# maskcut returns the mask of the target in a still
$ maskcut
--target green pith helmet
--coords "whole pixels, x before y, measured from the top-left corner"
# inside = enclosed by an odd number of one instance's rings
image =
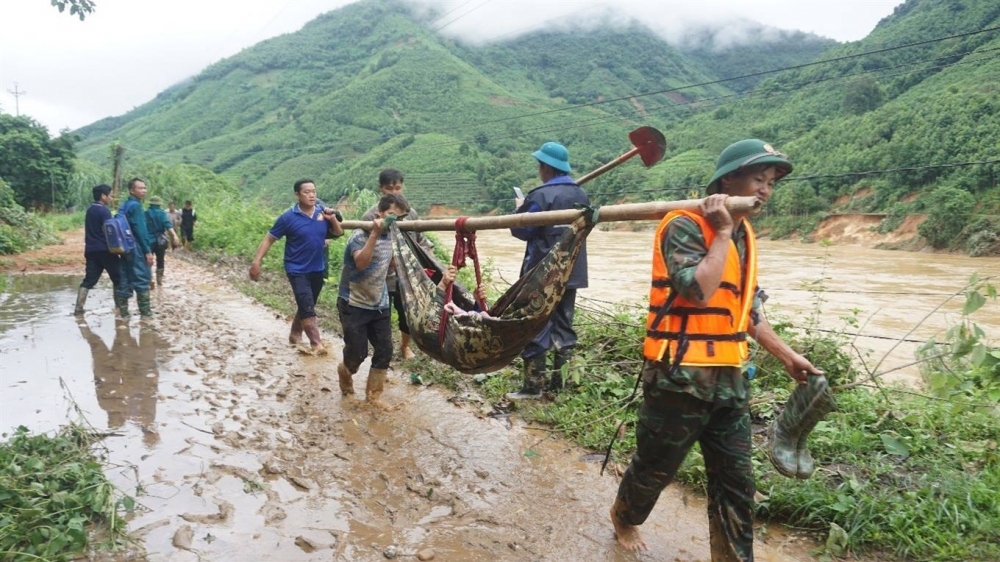
[[[546,142],[536,151],[532,155],[537,160],[550,166],[555,169],[569,174],[571,170],[568,157],[568,151],[563,145],[553,142]]]
[[[706,189],[707,194],[711,195],[720,192],[721,188],[720,181],[722,177],[739,169],[749,165],[769,164],[775,166],[778,172],[777,180],[793,171],[793,167],[787,156],[775,150],[770,144],[758,139],[745,139],[730,145],[722,152],[717,160],[715,172]]]
[[[161,206],[162,204],[162,198],[158,196],[153,196],[148,200],[148,204],[151,206]]]

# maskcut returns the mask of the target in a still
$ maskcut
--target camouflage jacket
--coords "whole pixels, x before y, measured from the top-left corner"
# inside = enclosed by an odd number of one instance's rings
[[[749,382],[738,367],[680,367],[676,373],[670,374],[668,364],[646,359],[642,372],[643,380],[660,390],[688,393],[701,400],[721,406],[736,408],[746,407],[749,400]],[[688,218],[680,217],[670,222],[660,250],[664,256],[673,290],[679,291],[682,296],[692,299],[699,291],[695,277],[697,267],[708,252],[705,239],[698,225]],[[733,236],[744,272],[745,270],[747,230],[741,224],[734,229]],[[755,325],[759,320],[760,308],[766,296],[758,290],[752,306],[751,320]]]

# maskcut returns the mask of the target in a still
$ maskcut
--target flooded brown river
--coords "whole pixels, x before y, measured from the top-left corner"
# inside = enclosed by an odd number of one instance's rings
[[[878,372],[890,371],[883,380],[919,384],[919,367],[913,364],[915,351],[921,344],[911,340],[896,345],[899,338],[922,341],[941,334],[958,319],[965,297],[955,297],[934,313],[934,309],[964,287],[974,272],[983,277],[1000,275],[1000,258],[972,258],[960,255],[877,250],[854,246],[826,246],[764,239],[759,243],[760,285],[770,297],[765,307],[769,316],[790,319],[797,327],[860,333],[857,329],[845,325],[842,317],[856,314],[862,335],[855,342],[860,349],[870,351],[864,359],[871,369],[884,358]],[[578,292],[581,304],[590,299],[597,304],[644,301],[649,291],[652,232],[594,231],[588,239],[589,288]],[[518,277],[525,243],[511,237],[506,229],[477,232],[479,255],[490,260],[495,272],[495,283],[500,290]],[[995,342],[1000,336],[1000,304],[992,300],[972,317]]]
[[[52,430],[76,416],[73,402],[96,429],[108,432],[109,477],[124,490],[135,493],[143,508],[130,517],[129,529],[145,552],[135,557],[155,561],[278,561],[305,560],[378,561],[391,556],[452,561],[557,561],[708,560],[707,524],[703,499],[674,486],[664,495],[643,530],[652,551],[638,556],[617,549],[607,514],[618,484],[615,475],[602,476],[587,451],[511,420],[480,416],[476,398],[408,384],[405,372],[394,370],[384,399],[395,409],[377,412],[356,399],[341,399],[333,380],[340,342],[329,358],[302,357],[286,345],[287,321],[232,290],[215,272],[177,260],[169,260],[167,286],[154,292],[155,319],[116,327],[107,281],[92,291],[85,318],[70,315],[79,277],[13,274],[11,287],[0,297],[0,433],[22,424],[37,432]],[[813,544],[770,525],[758,529],[757,559],[784,562],[809,559]],[[357,375],[362,387],[367,365]],[[622,283],[621,295],[634,293]]]

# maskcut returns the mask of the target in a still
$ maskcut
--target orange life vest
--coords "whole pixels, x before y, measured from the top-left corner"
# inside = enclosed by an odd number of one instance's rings
[[[755,235],[748,221],[744,221],[746,230],[746,275],[741,275],[742,269],[735,241],[730,241],[720,286],[711,296],[706,306],[701,307],[672,291],[668,272],[662,250],[663,238],[671,221],[679,217],[686,217],[698,223],[708,248],[714,239],[715,231],[702,215],[686,211],[675,211],[666,215],[658,226],[654,240],[652,283],[643,354],[647,359],[679,365],[704,367],[711,366],[745,366],[749,356],[747,332],[757,279],[757,257]]]

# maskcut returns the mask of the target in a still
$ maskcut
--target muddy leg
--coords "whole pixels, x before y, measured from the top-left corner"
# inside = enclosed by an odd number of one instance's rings
[[[288,340],[291,345],[296,346],[300,343],[303,332],[303,328],[302,321],[296,312],[291,323],[291,327]]]
[[[337,368],[339,384],[342,396],[351,396],[354,394],[353,381],[352,377],[353,375],[344,363],[340,363]]]
[[[387,369],[381,369],[371,368],[369,372],[366,388],[366,401],[375,406],[382,409],[388,409],[388,406],[381,402],[380,398],[383,392]]]
[[[624,503],[620,498],[616,497],[615,501],[610,510],[610,518],[612,522],[617,541],[625,549],[632,552],[640,552],[647,551],[648,547],[643,540],[640,534],[637,526],[625,523],[621,518],[620,513],[626,510]]]
[[[304,345],[299,344],[299,350],[304,353],[316,356],[326,356],[328,352],[322,343],[316,317],[302,319],[301,324],[304,332],[310,341],[311,347],[307,349]]]

